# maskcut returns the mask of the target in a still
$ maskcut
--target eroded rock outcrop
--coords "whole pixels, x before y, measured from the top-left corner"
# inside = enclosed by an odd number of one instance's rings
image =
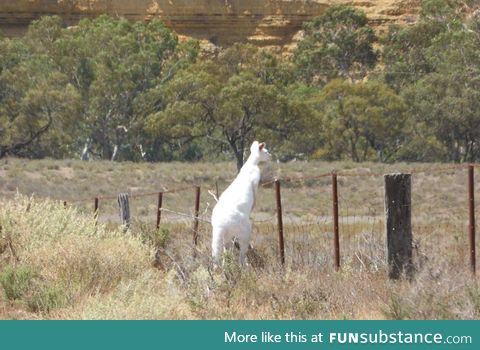
[[[21,35],[31,21],[43,15],[60,15],[68,25],[73,25],[82,18],[90,18],[103,14],[126,17],[131,20],[150,20],[154,18],[160,18],[179,34],[209,41],[217,45],[225,46],[235,42],[249,42],[262,46],[274,46],[281,47],[288,46],[301,28],[302,22],[322,14],[332,4],[350,4],[366,12],[372,24],[381,32],[388,23],[403,23],[415,20],[418,9],[419,0],[257,0],[18,0],[14,1],[0,0],[0,28],[9,35]]]

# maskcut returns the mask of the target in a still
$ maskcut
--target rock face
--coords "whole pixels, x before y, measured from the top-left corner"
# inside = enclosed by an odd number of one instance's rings
[[[68,25],[73,25],[83,18],[92,18],[102,14],[125,17],[131,20],[149,20],[160,17],[165,23],[179,34],[209,41],[216,45],[227,46],[235,42],[250,42],[260,46],[272,46],[281,47],[288,46],[301,28],[303,22],[321,14],[330,6],[336,4],[350,4],[366,12],[371,23],[381,32],[388,23],[404,23],[415,20],[420,0],[216,0],[18,0],[14,1],[0,0],[0,29],[10,36],[23,34],[29,23],[43,15],[60,15]]]

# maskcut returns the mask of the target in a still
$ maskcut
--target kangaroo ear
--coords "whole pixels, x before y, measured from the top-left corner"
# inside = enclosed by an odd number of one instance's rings
[[[259,144],[259,150],[262,150],[265,146],[265,142],[264,144],[263,142]]]

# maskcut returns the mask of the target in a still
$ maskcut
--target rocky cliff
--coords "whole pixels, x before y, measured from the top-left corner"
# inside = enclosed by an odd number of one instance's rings
[[[45,15],[60,15],[68,25],[72,25],[82,18],[90,18],[103,14],[126,17],[131,20],[150,20],[154,18],[160,18],[179,34],[209,41],[217,45],[225,46],[237,41],[253,43],[262,46],[272,46],[283,47],[291,43],[295,35],[301,28],[302,22],[321,14],[332,4],[350,4],[364,11],[375,28],[381,32],[388,23],[403,23],[415,20],[420,0],[18,0],[14,1],[0,0],[0,28],[8,35],[21,35],[31,21]]]

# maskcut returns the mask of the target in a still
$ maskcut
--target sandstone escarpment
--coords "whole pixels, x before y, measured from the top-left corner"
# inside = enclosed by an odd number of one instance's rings
[[[417,12],[419,0],[245,0],[18,0],[14,1],[0,0],[0,28],[8,35],[22,35],[30,22],[44,15],[60,15],[68,25],[73,25],[83,18],[92,18],[102,14],[125,17],[131,20],[150,20],[154,18],[160,18],[179,34],[209,41],[217,45],[225,46],[237,42],[249,42],[262,46],[275,46],[282,47],[291,43],[294,36],[301,28],[303,22],[321,14],[332,4],[350,4],[366,12],[371,23],[380,31],[389,23],[404,23],[414,20]]]

